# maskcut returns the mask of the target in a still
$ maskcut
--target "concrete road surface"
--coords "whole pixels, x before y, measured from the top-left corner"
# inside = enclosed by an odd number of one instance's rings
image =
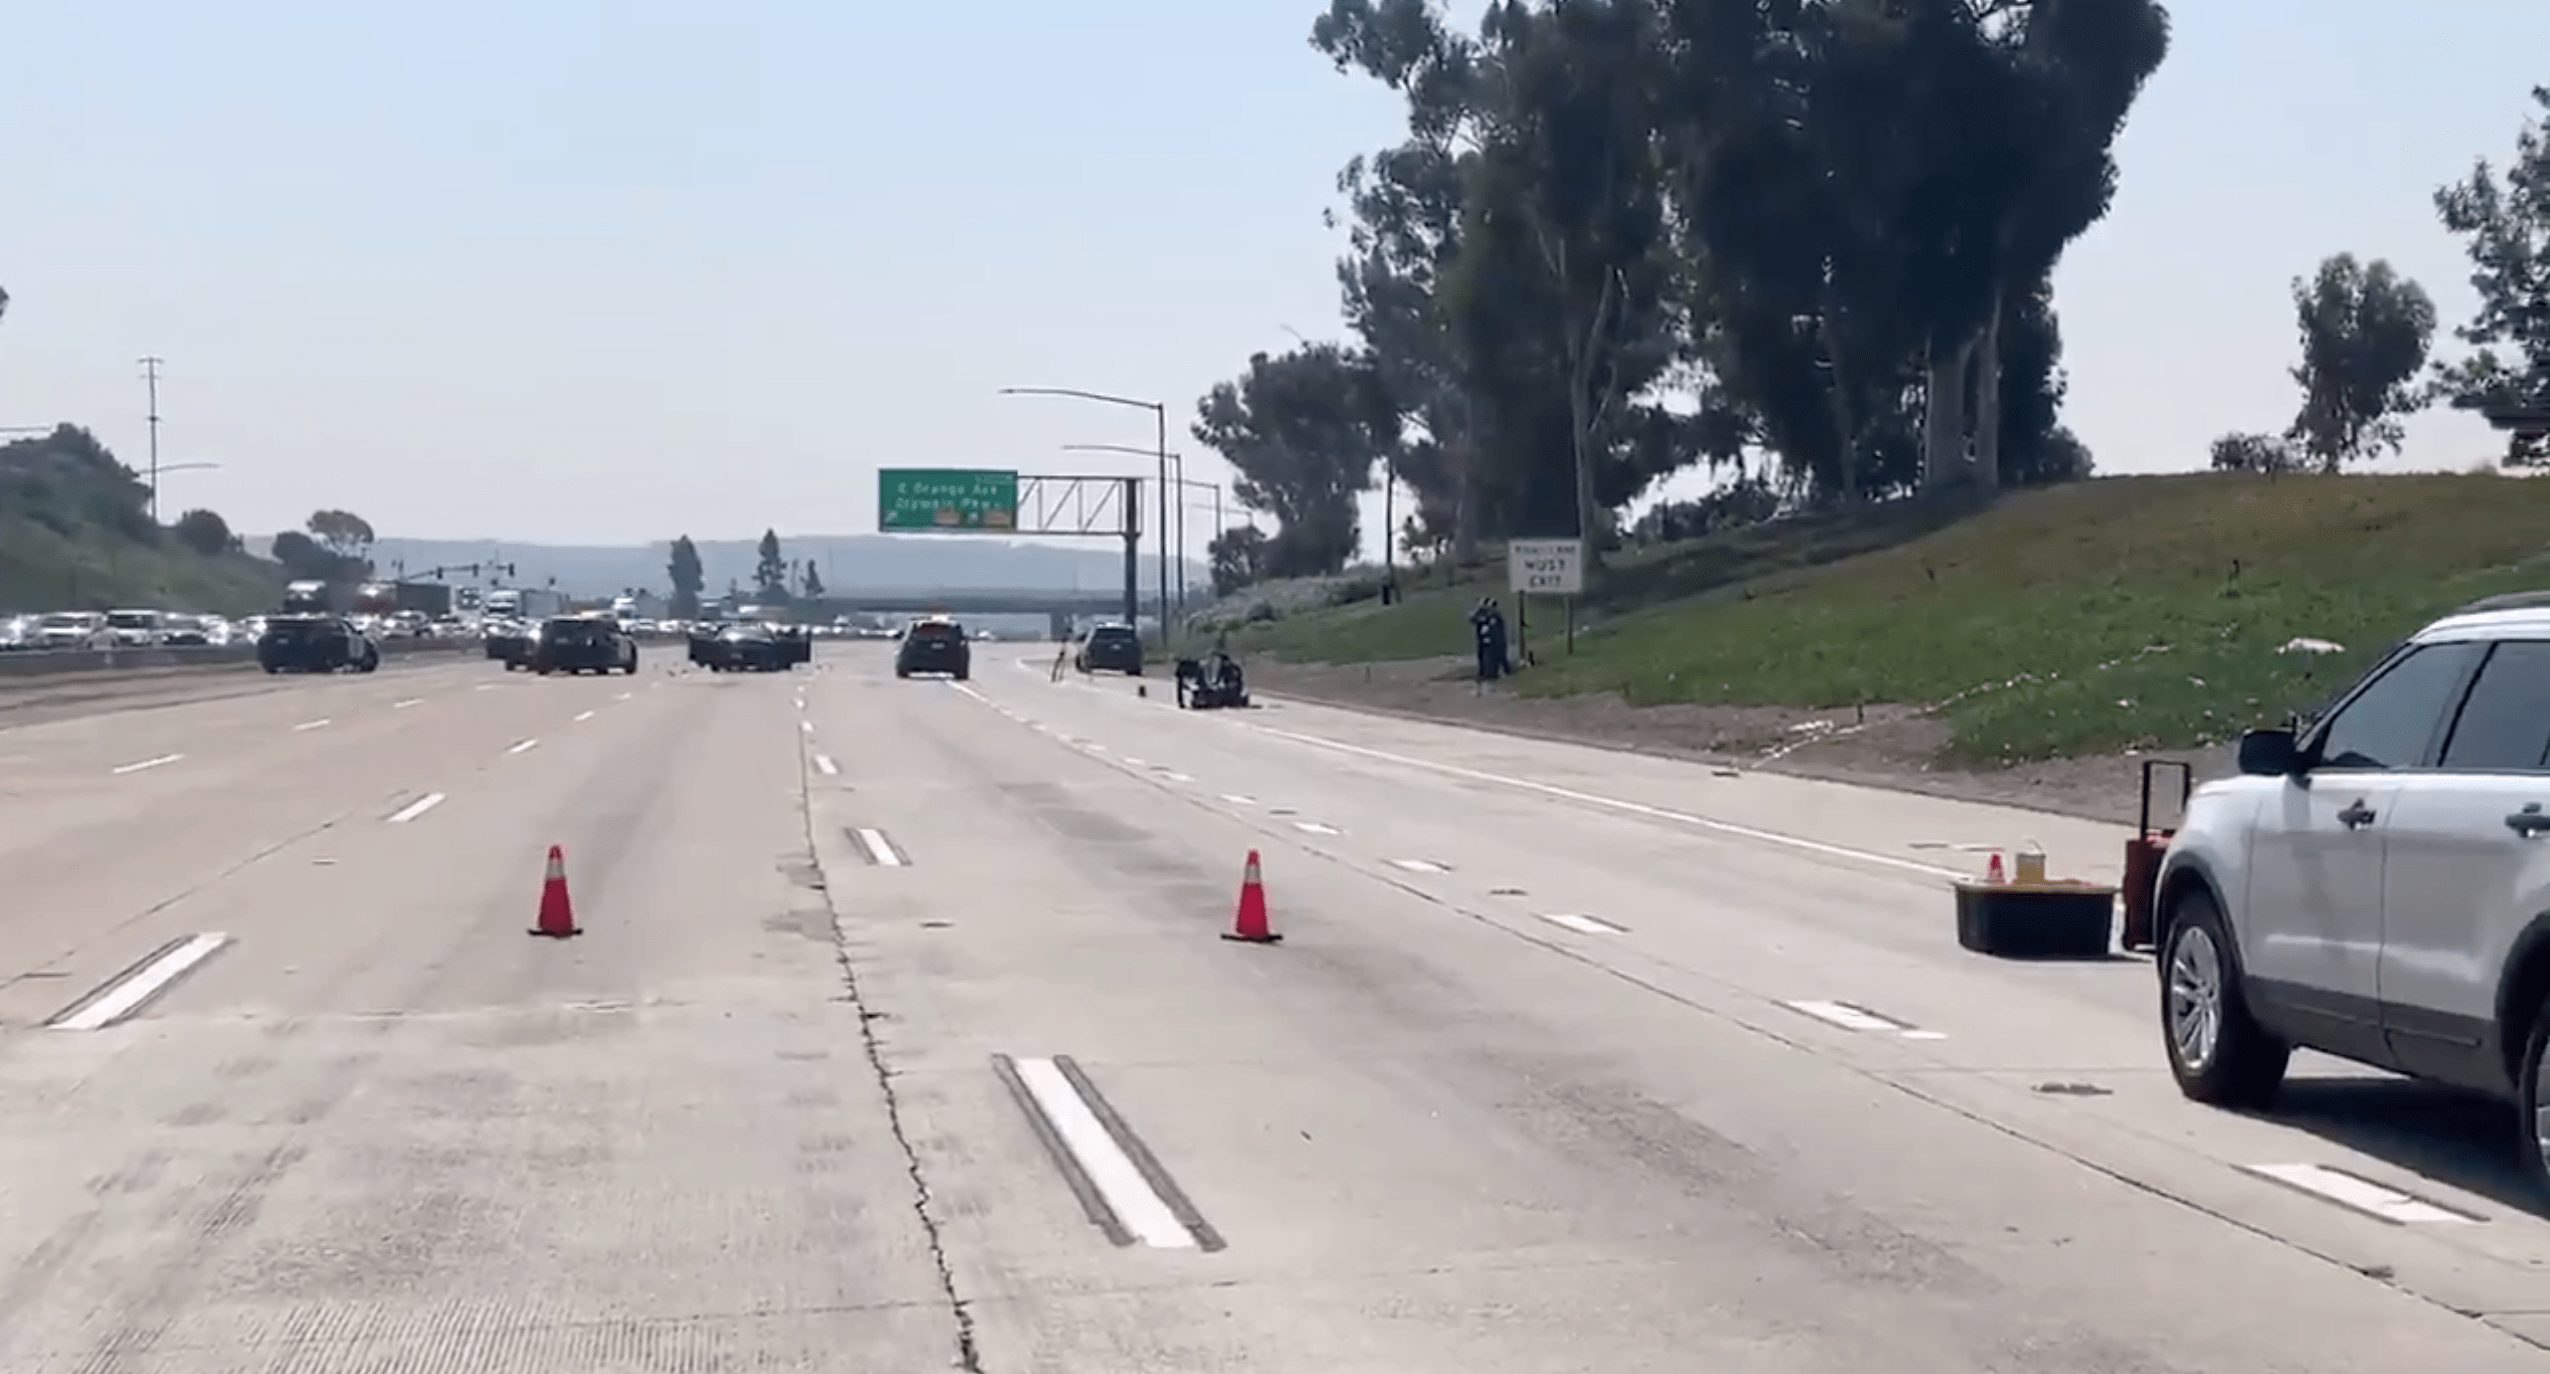
[[[1246,713],[1182,714],[1120,680],[1045,681],[1050,654],[984,645],[971,683],[892,679],[889,646],[848,645],[791,676],[694,675],[657,653],[637,678],[531,679],[478,662],[0,726],[0,1368],[11,1374],[831,1370],[1533,1374],[1644,1371],[2444,1374],[2549,1368],[2550,1225],[2514,1185],[2497,1112],[2309,1059],[2278,1117],[2250,1120],[2182,1103],[2161,1064],[2149,963],[2012,967],[1956,950],[1943,879],[1980,862],[1966,846],[2041,841],[2061,872],[2113,869],[2117,835],[2079,823],[1284,705]],[[1258,851],[1280,945],[1222,941],[1249,850]],[[582,936],[530,936],[550,844],[561,844]]]

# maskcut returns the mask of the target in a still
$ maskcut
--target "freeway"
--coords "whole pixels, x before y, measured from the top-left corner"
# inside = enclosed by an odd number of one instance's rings
[[[2149,962],[2007,966],[1956,949],[1942,882],[1965,844],[2041,840],[2059,871],[2113,870],[2115,831],[2028,814],[1506,738],[1282,702],[1249,713],[1180,713],[1129,681],[1045,681],[1050,658],[983,646],[972,682],[894,681],[887,646],[845,644],[793,676],[696,675],[657,653],[639,677],[538,680],[467,661],[130,710],[113,699],[0,730],[0,1366],[12,1371],[903,1370],[1541,1374],[1545,1371],[2503,1371],[2550,1366],[2550,1226],[2501,1164],[2502,1121],[2366,1072],[2306,1061],[2279,1116],[2245,1119],[2180,1102],[2161,1063]],[[1221,941],[1248,851],[1259,853],[1280,945]],[[581,936],[529,936],[550,844],[563,845]]]

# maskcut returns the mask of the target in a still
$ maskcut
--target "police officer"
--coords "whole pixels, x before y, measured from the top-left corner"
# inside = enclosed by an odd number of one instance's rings
[[[1481,689],[1497,677],[1501,661],[1502,618],[1492,598],[1482,597],[1469,620],[1474,638],[1477,680]]]

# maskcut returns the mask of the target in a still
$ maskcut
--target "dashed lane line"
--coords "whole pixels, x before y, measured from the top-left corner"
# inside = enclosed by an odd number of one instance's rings
[[[1581,934],[1601,935],[1625,933],[1620,928],[1584,915],[1572,913],[1541,913],[1538,919]]]
[[[48,1022],[49,1028],[68,1031],[95,1031],[130,1017],[173,985],[177,980],[227,945],[231,937],[220,933],[203,933],[173,941]]]
[[[883,830],[872,827],[857,827],[848,833],[872,865],[880,867],[898,868],[910,866],[908,857],[900,851]]]
[[[328,727],[333,721],[329,718],[321,718],[297,724],[292,728],[296,732],[306,732]]]
[[[2397,1225],[2479,1224],[2482,1218],[2449,1209],[2346,1172],[2312,1163],[2248,1165],[2244,1171],[2277,1182],[2356,1212]]]
[[[404,710],[422,704],[422,698],[410,698],[393,703],[393,710]]]
[[[1780,1004],[1788,1009],[1846,1030],[1890,1034],[1909,1040],[1933,1041],[1947,1039],[1945,1033],[1917,1028],[1909,1024],[1848,1002],[1821,1000],[1791,1000]]]
[[[181,753],[173,753],[117,767],[111,770],[112,774],[118,776],[128,775],[171,765],[183,760],[185,755]]]
[[[825,776],[837,776],[839,771],[838,767],[834,760],[827,755],[815,754],[813,761],[818,771]]]
[[[506,752],[510,755],[520,755],[538,746],[539,741],[536,737],[520,741],[511,746]]]
[[[1295,828],[1303,833],[1324,836],[1336,836],[1344,833],[1339,829],[1319,822],[1303,821],[1295,821]]]
[[[576,715],[572,720],[576,723],[581,723],[592,719],[598,712],[590,709]]]
[[[1441,874],[1450,872],[1449,866],[1423,859],[1394,859],[1387,861],[1393,866],[1409,872],[1432,874]]]
[[[446,799],[445,794],[437,792],[427,794],[390,815],[386,822],[392,824],[403,824],[412,822],[442,804]]]
[[[1018,1058],[995,1056],[994,1068],[1008,1085],[1094,1221],[1119,1244],[1138,1242],[1155,1249],[1221,1249],[1221,1242],[1201,1220],[1147,1150],[1068,1057]]]

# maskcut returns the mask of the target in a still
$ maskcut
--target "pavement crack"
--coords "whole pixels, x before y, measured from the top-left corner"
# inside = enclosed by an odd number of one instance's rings
[[[917,1152],[908,1135],[894,1074],[886,1063],[876,1025],[886,1014],[871,1010],[863,1000],[852,950],[842,935],[838,911],[833,912],[834,949],[846,984],[849,1003],[857,1010],[863,1052],[886,1107],[887,1128],[902,1158],[913,1190],[912,1207],[924,1235],[938,1284],[955,1324],[957,1350],[952,1366],[963,1374],[984,1374],[970,1302],[959,1293],[940,1222],[934,1210],[934,1197]],[[812,808],[806,806],[808,864],[819,863],[814,842]]]

